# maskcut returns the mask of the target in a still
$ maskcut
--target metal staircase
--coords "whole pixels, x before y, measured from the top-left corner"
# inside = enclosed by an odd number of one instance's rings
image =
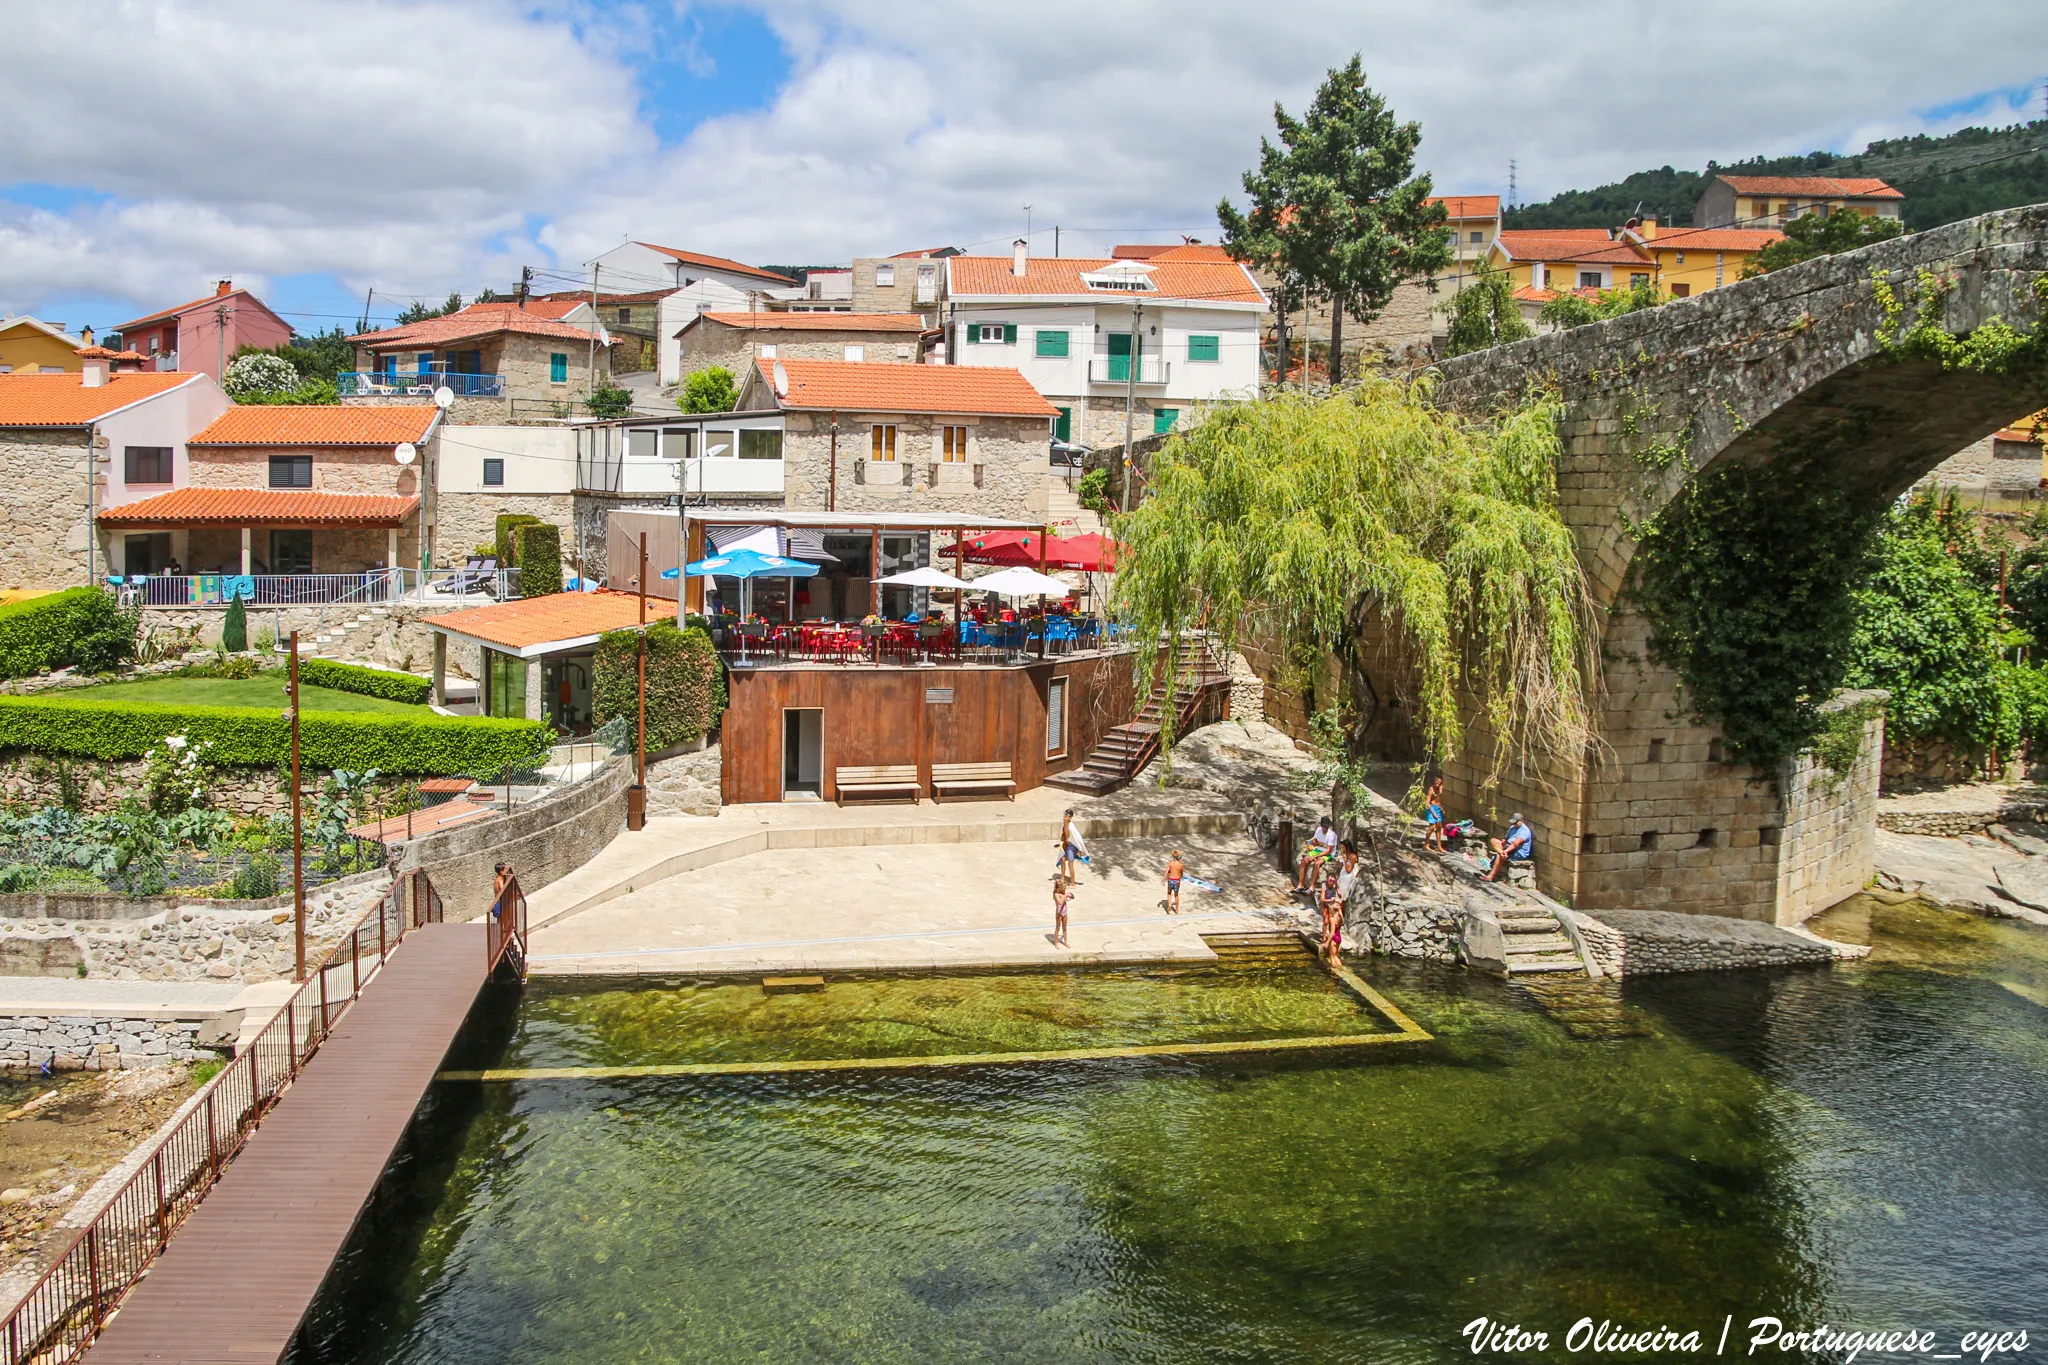
[[[1046,785],[1094,795],[1108,794],[1128,784],[1158,752],[1168,688],[1171,684],[1176,712],[1175,735],[1182,735],[1224,715],[1230,688],[1229,675],[1216,660],[1204,636],[1192,635],[1179,638],[1171,655],[1161,660],[1159,678],[1136,720],[1109,729],[1081,766],[1046,778]]]

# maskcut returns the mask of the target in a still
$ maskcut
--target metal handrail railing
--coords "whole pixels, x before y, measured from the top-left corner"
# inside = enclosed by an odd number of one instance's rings
[[[0,1324],[0,1363],[12,1365],[63,1365],[82,1356],[121,1302],[247,1140],[409,930],[442,919],[442,903],[423,869],[400,877],[378,903],[327,956],[244,1051],[202,1087],[180,1121],[158,1139],[137,1168]],[[522,896],[519,923],[523,945],[524,913]]]
[[[490,970],[495,971],[501,961],[509,961],[522,980],[526,974],[527,919],[526,900],[516,878],[511,876],[494,901],[487,916],[487,960]]]

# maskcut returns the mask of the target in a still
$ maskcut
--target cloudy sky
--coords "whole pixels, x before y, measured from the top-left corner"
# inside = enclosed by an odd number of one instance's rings
[[[370,288],[380,317],[412,298],[508,287],[524,264],[574,279],[593,254],[630,236],[761,263],[823,264],[939,243],[999,251],[1030,222],[1036,249],[1094,253],[1117,241],[1215,235],[1214,204],[1253,160],[1275,100],[1299,109],[1326,69],[1361,51],[1371,83],[1424,128],[1422,160],[1443,191],[1502,192],[1512,157],[1524,202],[1647,167],[1813,149],[1857,150],[1874,137],[2039,117],[2048,7],[2039,0],[1948,0],[1936,14],[1918,0],[1725,0],[1708,8],[1582,0],[1301,0],[1265,5],[1233,0],[890,0],[755,0],[754,4],[582,3],[567,0],[109,0],[64,4],[0,0],[9,72],[0,100],[0,309],[102,327],[206,292],[219,276],[253,287],[304,332],[355,319]]]

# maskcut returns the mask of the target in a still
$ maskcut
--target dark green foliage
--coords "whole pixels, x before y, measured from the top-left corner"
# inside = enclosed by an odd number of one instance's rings
[[[431,681],[408,674],[314,658],[301,661],[299,671],[301,683],[413,705],[425,705],[429,699],[432,689]]]
[[[2005,660],[1996,593],[1997,556],[1970,515],[1951,497],[1919,497],[1888,517],[1878,541],[1875,572],[1857,595],[1853,659],[1845,680],[1851,686],[1884,688],[1892,694],[1886,708],[1890,733],[1897,738],[1943,741],[1975,753],[2012,753],[2020,743],[2034,670]]]
[[[1745,268],[1743,276],[1748,278],[1824,255],[1838,254],[1899,236],[1905,229],[1895,220],[1852,213],[1835,213],[1824,216],[1809,213],[1787,224],[1784,238],[1765,247]]]
[[[680,631],[672,620],[662,619],[647,627],[647,746],[650,752],[697,739],[716,727],[727,700],[723,667],[708,634],[698,626]],[[637,702],[637,646],[639,631],[624,628],[601,636],[594,661],[592,689],[593,719],[598,726],[623,716],[630,727],[635,721]]]
[[[1587,190],[1566,190],[1543,202],[1504,210],[1502,227],[1510,229],[1543,228],[1608,228],[1620,225],[1640,212],[1666,223],[1691,223],[1695,204],[1709,183],[1708,173],[1679,171],[1669,166],[1635,173],[1618,182]],[[1758,174],[1799,174],[1807,171],[1768,169],[1762,164],[1715,168],[1713,173]]]
[[[174,733],[209,745],[208,762],[231,766],[271,766],[289,758],[290,724],[277,709],[93,703],[48,696],[0,697],[0,748],[110,759],[136,759]],[[300,719],[303,763],[313,768],[375,769],[388,774],[449,774],[531,762],[551,743],[552,731],[541,721],[444,717],[427,713],[418,718],[307,710]]]
[[[714,365],[694,372],[686,378],[678,404],[682,411],[690,413],[705,413],[731,411],[736,406],[739,394],[738,385],[732,372],[723,367]]]
[[[500,568],[516,567],[518,563],[517,555],[516,530],[523,526],[540,524],[541,519],[528,514],[502,513],[495,518],[495,551]]]
[[[633,410],[633,396],[630,390],[607,382],[604,386],[595,389],[587,399],[586,406],[590,415],[604,419],[613,419],[629,416]]]
[[[395,324],[401,326],[451,314],[460,310],[465,304],[459,292],[452,292],[445,301],[437,306],[429,304],[422,300],[416,300],[395,316]]]
[[[563,585],[559,530],[553,525],[535,522],[517,528],[515,534],[516,556],[520,571],[520,595],[529,598],[562,592]]]
[[[1645,282],[1626,287],[1601,290],[1590,298],[1576,291],[1568,290],[1560,291],[1540,309],[1539,321],[1561,329],[1567,329],[1659,306],[1667,300],[1654,286]]]
[[[134,656],[139,610],[123,611],[109,594],[96,587],[80,587],[0,607],[0,677],[22,677],[73,665],[89,672],[103,672]]]
[[[253,855],[247,863],[236,869],[231,882],[231,898],[245,900],[264,899],[277,894],[281,870],[279,860],[267,851]]]
[[[1640,535],[1632,593],[1653,629],[1652,652],[1680,673],[1688,705],[1700,717],[1720,723],[1735,757],[1768,771],[1808,746],[1823,727],[1820,708],[1841,686],[1850,662],[1857,619],[1856,591],[1867,576],[1873,534],[1885,515],[1882,502],[1851,498],[1827,475],[1832,462],[1815,453],[1800,457],[1783,453],[1770,464],[1727,465],[1696,476]],[[1859,432],[1843,431],[1839,440],[1858,441]]]
[[[231,600],[224,614],[221,643],[223,649],[232,653],[239,653],[247,650],[247,622],[245,602],[242,596],[237,594]]]
[[[323,380],[330,391],[337,374],[356,370],[354,348],[345,329],[337,326],[326,331],[308,336],[295,334],[290,343],[267,350],[245,345],[238,349],[234,358],[261,353],[273,354],[289,362],[302,378],[302,390]],[[279,398],[260,401],[336,401],[331,398],[306,400]]]
[[[1535,335],[1513,298],[1513,286],[1507,271],[1482,270],[1469,285],[1457,293],[1445,307],[1449,320],[1445,355],[1454,356],[1528,338]]]
[[[1086,471],[1082,476],[1077,487],[1077,497],[1082,506],[1101,514],[1107,514],[1111,509],[1109,494],[1109,471],[1105,468],[1098,468]]]

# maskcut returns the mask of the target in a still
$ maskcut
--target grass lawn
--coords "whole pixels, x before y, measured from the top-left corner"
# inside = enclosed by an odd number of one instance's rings
[[[284,672],[280,671],[248,679],[168,677],[102,685],[47,694],[54,697],[92,701],[144,703],[170,705],[248,707],[280,711],[286,703]],[[432,715],[429,708],[315,686],[301,684],[302,705],[308,710],[359,712],[394,712],[420,716]]]

